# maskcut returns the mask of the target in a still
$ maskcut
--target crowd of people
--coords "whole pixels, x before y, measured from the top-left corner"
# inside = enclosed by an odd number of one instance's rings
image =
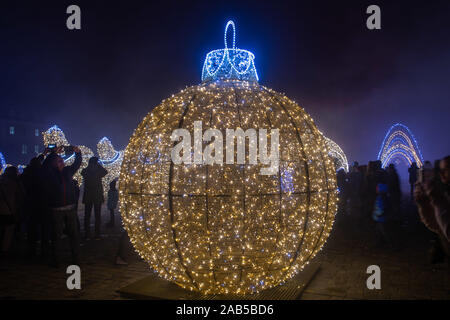
[[[363,215],[370,214],[377,221],[385,221],[388,210],[393,215],[398,215],[401,198],[400,179],[394,164],[390,164],[387,169],[383,169],[381,165],[381,161],[371,161],[366,165],[360,165],[355,161],[347,174],[342,168],[337,173],[337,183],[339,190],[339,211],[348,214],[359,213]]]
[[[69,240],[72,264],[79,264],[81,233],[81,227],[78,215],[78,205],[80,194],[80,187],[74,177],[82,162],[81,151],[77,146],[52,148],[46,148],[43,154],[33,158],[21,175],[16,167],[12,166],[6,168],[0,178],[0,254],[5,257],[11,248],[15,233],[24,227],[27,235],[27,257],[33,259],[38,255],[47,260],[51,266],[59,267],[63,234],[67,235]],[[401,205],[402,195],[399,176],[394,163],[383,169],[381,161],[371,161],[366,165],[360,165],[355,161],[347,174],[342,168],[337,173],[337,182],[339,193],[338,215],[343,216],[349,215],[369,219],[374,226],[381,244],[392,247],[395,245],[386,226],[386,221],[403,220]],[[441,262],[445,257],[450,255],[450,197],[450,155],[435,162],[434,168],[427,160],[420,169],[414,162],[408,170],[411,196],[417,205],[420,218],[426,227],[437,236],[433,249],[432,262]],[[102,180],[108,173],[99,162],[98,157],[91,157],[88,166],[80,171],[83,178],[84,230],[83,241],[102,239],[101,209],[105,200]],[[110,183],[107,200],[107,207],[110,217],[107,227],[113,227],[115,223],[115,212],[118,202],[118,192],[115,180]],[[115,264],[128,264],[125,260],[125,251],[129,240],[126,232],[122,231]],[[64,159],[59,155],[63,152],[76,154],[73,163],[66,166]],[[95,220],[94,235],[91,234],[91,215],[93,209]]]
[[[337,183],[339,191],[339,203],[338,208],[339,214],[346,214],[361,217],[370,217],[374,223],[381,242],[386,245],[392,246],[393,244],[387,231],[385,225],[389,215],[389,219],[400,219],[401,212],[400,207],[402,193],[401,192],[399,176],[394,164],[390,164],[385,170],[382,167],[381,161],[371,161],[366,165],[361,165],[357,162],[354,162],[347,173],[342,169],[337,172]]]
[[[367,218],[371,220],[378,237],[380,244],[395,248],[395,244],[390,233],[386,227],[386,222],[395,221],[406,224],[405,213],[401,206],[402,194],[400,180],[395,165],[391,163],[383,170],[381,161],[371,161],[366,165],[360,165],[355,161],[347,174],[342,168],[337,173],[337,182],[339,190],[339,198],[338,213],[342,215],[350,215],[354,217]],[[442,262],[446,256],[450,256],[449,236],[450,232],[450,214],[449,210],[450,204],[449,194],[450,182],[450,155],[440,160],[436,160],[434,166],[427,160],[420,169],[414,161],[408,169],[411,198],[417,206],[420,219],[428,229],[436,234],[436,240],[431,255],[432,263]],[[355,222],[359,220],[354,218]]]
[[[81,227],[78,215],[78,205],[80,194],[80,187],[74,177],[82,162],[81,150],[77,146],[46,148],[43,154],[33,158],[21,175],[16,167],[12,166],[6,168],[0,179],[0,252],[1,256],[7,256],[11,249],[16,233],[25,228],[27,241],[26,257],[32,260],[38,256],[48,261],[51,266],[58,267],[61,262],[62,242],[63,234],[67,235],[70,244],[71,264],[79,265],[81,234]],[[102,179],[108,172],[100,163],[97,157],[91,157],[88,166],[81,171],[84,186],[83,190],[82,201],[85,207],[84,222],[84,241],[101,239],[102,235],[101,207],[104,201],[104,193]],[[114,226],[114,215],[118,202],[118,192],[113,181],[108,192],[108,208],[112,217],[108,226]],[[127,242],[126,233],[123,231],[116,261],[120,264],[126,264],[123,258],[123,242]],[[63,151],[67,154],[75,153],[73,164],[66,166],[65,161],[60,155]],[[91,214],[93,208],[95,219],[94,236],[91,235]]]

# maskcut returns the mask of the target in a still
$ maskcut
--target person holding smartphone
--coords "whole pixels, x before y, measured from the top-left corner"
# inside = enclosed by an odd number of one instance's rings
[[[74,186],[72,181],[82,162],[81,150],[75,146],[70,146],[75,154],[75,159],[72,165],[66,166],[63,158],[58,153],[62,151],[61,147],[52,149],[43,164],[44,194],[44,199],[49,221],[51,238],[51,266],[58,267],[60,262],[59,257],[61,242],[61,238],[65,223],[68,233],[72,257],[72,264],[78,264],[79,252],[79,235],[77,221],[76,203]]]

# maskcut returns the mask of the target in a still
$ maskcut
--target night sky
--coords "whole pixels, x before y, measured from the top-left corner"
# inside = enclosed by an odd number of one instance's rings
[[[125,147],[132,132],[147,113],[162,100],[184,88],[201,82],[201,70],[206,52],[223,47],[223,33],[226,22],[233,18],[237,27],[237,47],[253,51],[261,84],[284,93],[297,102],[312,116],[321,131],[340,145],[346,153],[350,161],[357,160],[363,163],[376,158],[385,133],[393,123],[400,122],[408,126],[416,137],[425,159],[434,160],[450,153],[449,129],[450,123],[450,1],[368,1],[296,1],[291,3],[279,1],[230,2],[210,1],[206,2],[182,1],[76,1],[44,1],[3,1],[0,7],[1,74],[0,87],[0,101],[2,114],[24,119],[31,118],[48,125],[59,124],[71,143],[87,145],[95,151],[97,141],[104,136],[108,136],[118,150]],[[82,31],[71,31],[66,28],[66,7],[72,4],[80,5],[82,14]],[[371,3],[381,6],[382,29],[373,31],[366,29],[366,9]]]

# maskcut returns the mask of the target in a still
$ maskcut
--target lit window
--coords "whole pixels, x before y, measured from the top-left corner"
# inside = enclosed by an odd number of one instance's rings
[[[38,137],[39,135],[39,130],[37,129],[35,129],[35,136]]]
[[[39,153],[39,145],[35,145],[34,149],[35,153]]]
[[[9,130],[10,134],[10,135],[14,135],[15,134],[15,130],[14,126],[10,126]]]
[[[22,145],[22,154],[27,154],[27,145],[23,144],[25,145]]]

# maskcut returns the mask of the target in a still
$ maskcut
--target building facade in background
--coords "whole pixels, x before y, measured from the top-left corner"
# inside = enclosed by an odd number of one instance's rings
[[[24,165],[28,164],[31,158],[43,151],[43,144],[41,134],[45,129],[45,125],[41,123],[30,120],[25,120],[9,117],[0,117],[0,152],[4,155],[6,163],[13,165]]]

